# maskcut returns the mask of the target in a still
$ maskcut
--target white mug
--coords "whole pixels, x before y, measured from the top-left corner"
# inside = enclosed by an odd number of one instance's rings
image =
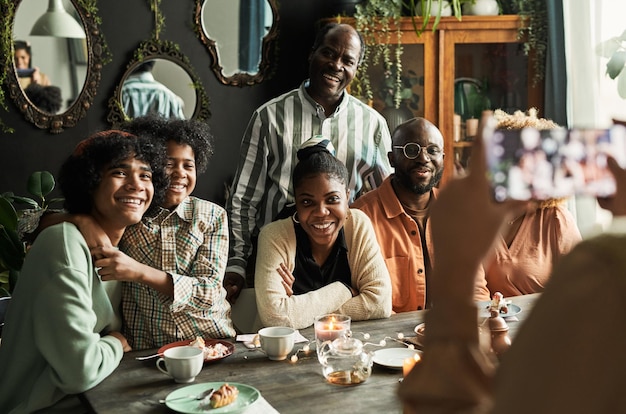
[[[198,347],[186,346],[176,346],[168,349],[164,351],[163,356],[156,361],[156,365],[159,370],[173,378],[178,383],[188,383],[193,382],[202,369],[204,361],[204,351]],[[165,368],[161,367],[162,363],[165,363]]]
[[[267,327],[262,329],[258,332],[261,348],[270,360],[284,360],[292,350],[294,346],[295,329],[288,327]]]

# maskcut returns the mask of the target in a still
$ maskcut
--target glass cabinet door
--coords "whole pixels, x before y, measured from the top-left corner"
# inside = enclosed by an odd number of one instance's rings
[[[454,54],[455,67],[454,76],[454,85],[452,89],[454,105],[453,132],[452,137],[454,144],[454,159],[466,168],[472,141],[476,133],[477,124],[483,110],[490,110],[501,109],[508,113],[513,113],[517,110],[525,111],[529,108],[528,97],[528,58],[524,54],[519,43],[469,43],[455,45]]]

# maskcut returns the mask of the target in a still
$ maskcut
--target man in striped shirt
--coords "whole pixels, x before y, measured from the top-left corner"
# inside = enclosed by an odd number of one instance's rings
[[[253,242],[262,226],[281,216],[288,214],[289,206],[294,200],[291,179],[293,168],[297,162],[296,153],[302,143],[316,135],[328,137],[336,149],[336,156],[347,166],[350,176],[348,186],[350,193],[356,195],[378,186],[391,171],[386,154],[390,149],[390,135],[385,119],[374,110],[344,91],[354,77],[364,53],[364,45],[361,35],[352,27],[345,24],[331,24],[322,28],[317,36],[309,57],[309,78],[298,88],[267,102],[255,111],[249,123],[242,142],[240,160],[227,205],[231,231],[229,260],[224,282],[228,299],[234,302],[246,280],[246,269],[253,254]]]

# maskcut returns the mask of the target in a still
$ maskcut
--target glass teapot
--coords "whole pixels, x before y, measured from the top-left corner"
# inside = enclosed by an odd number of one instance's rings
[[[332,341],[324,341],[318,350],[318,355],[322,368],[323,374],[327,381],[334,384],[345,385],[355,385],[365,382],[371,374],[373,359],[373,354],[364,349],[364,344],[359,340],[348,335],[340,337]]]

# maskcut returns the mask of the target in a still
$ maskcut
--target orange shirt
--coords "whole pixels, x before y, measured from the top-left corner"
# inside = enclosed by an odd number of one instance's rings
[[[497,291],[501,292],[505,297],[541,292],[544,288],[554,265],[560,257],[567,253],[582,239],[574,218],[564,205],[554,207],[539,209],[524,216],[521,225],[510,246],[506,245],[505,240],[500,236],[496,241],[494,257],[488,262],[484,263],[488,288],[492,294]]]
[[[430,223],[427,219],[424,233],[426,252],[422,246],[422,236],[416,222],[406,213],[393,189],[390,175],[378,188],[367,193],[357,199],[351,207],[364,211],[370,218],[374,227],[377,239],[390,274],[392,285],[392,308],[394,312],[404,312],[426,308],[427,298],[427,263],[434,267],[433,246],[430,227]],[[476,281],[475,300],[489,300],[489,295],[482,267]],[[432,197],[436,198],[438,190],[434,188],[431,193]],[[427,302],[432,303],[432,297]]]

